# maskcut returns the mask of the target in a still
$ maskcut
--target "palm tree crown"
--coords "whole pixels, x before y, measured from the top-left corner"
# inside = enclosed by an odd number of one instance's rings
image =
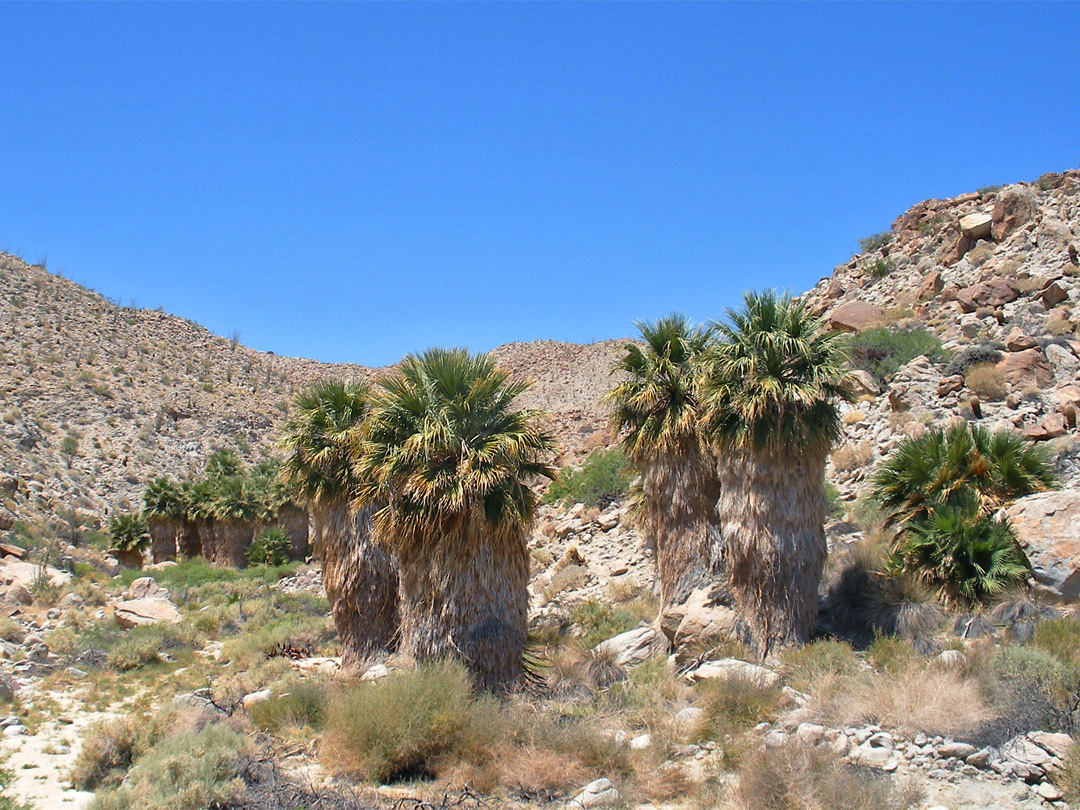
[[[828,330],[822,320],[809,313],[804,303],[772,291],[746,293],[742,310],[728,310],[726,322],[714,324],[718,340],[708,353],[705,407],[711,430],[721,446],[760,450],[800,447],[825,453],[839,435],[839,417],[834,403],[851,398],[846,368],[846,357],[837,333]]]
[[[612,425],[617,432],[625,432],[623,444],[629,457],[637,464],[661,454],[672,454],[687,446],[701,443],[698,362],[713,339],[712,327],[693,327],[682,314],[673,314],[653,322],[636,322],[645,344],[627,343],[624,354],[611,371],[624,374],[626,379],[606,394],[604,400],[613,406]]]
[[[326,503],[354,494],[356,486],[353,464],[358,446],[359,430],[369,411],[370,391],[365,382],[325,381],[297,395],[293,403],[294,417],[285,423],[282,445],[288,452],[282,470],[283,476],[298,497],[312,503]]]
[[[393,374],[380,382],[382,389],[368,426],[360,465],[362,501],[371,504],[390,503],[375,516],[380,535],[395,540],[418,539],[478,508],[490,529],[520,530],[532,520],[537,500],[527,483],[538,476],[552,477],[555,472],[548,460],[554,448],[553,438],[541,424],[539,411],[512,408],[515,399],[529,387],[527,383],[514,381],[485,354],[472,355],[465,349],[435,349],[419,355],[407,355]]]
[[[165,520],[182,521],[187,518],[188,506],[182,485],[167,477],[163,476],[149,482],[144,489],[142,498],[144,507],[144,513],[147,518],[153,520]]]

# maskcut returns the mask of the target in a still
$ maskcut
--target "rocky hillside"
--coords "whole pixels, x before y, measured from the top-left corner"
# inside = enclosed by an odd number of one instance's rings
[[[199,468],[209,453],[220,446],[234,447],[252,461],[270,452],[296,388],[330,376],[349,378],[377,376],[379,369],[263,354],[211,333],[195,323],[159,311],[128,308],[11,255],[0,253],[0,481],[4,503],[0,510],[0,530],[17,518],[79,515],[90,523],[137,500],[144,481],[160,474],[182,475]],[[513,373],[536,381],[525,404],[551,411],[554,428],[570,458],[590,440],[603,440],[604,419],[596,400],[609,383],[608,372],[619,341],[584,346],[541,341],[500,347],[495,354]]]

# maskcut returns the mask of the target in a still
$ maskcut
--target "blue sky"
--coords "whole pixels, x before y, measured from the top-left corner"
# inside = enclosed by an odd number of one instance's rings
[[[1080,4],[343,4],[0,4],[0,245],[117,299],[173,312],[260,349],[333,361],[383,364],[432,345],[467,345],[475,349],[540,338],[588,341],[631,334],[633,320],[682,311],[699,320],[718,316],[750,286],[805,290],[854,253],[858,238],[885,228],[914,202],[1076,167],[1080,161],[1080,74],[1068,47],[1080,25]]]

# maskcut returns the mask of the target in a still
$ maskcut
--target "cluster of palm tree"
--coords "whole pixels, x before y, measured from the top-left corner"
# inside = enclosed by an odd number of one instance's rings
[[[787,646],[808,641],[816,624],[818,589],[826,557],[824,472],[827,455],[839,435],[838,402],[850,398],[846,359],[840,337],[792,297],[769,291],[745,294],[742,308],[728,311],[725,319],[700,328],[678,314],[650,323],[637,323],[643,343],[630,343],[614,370],[625,378],[607,396],[624,450],[640,473],[646,528],[656,546],[662,604],[677,602],[691,589],[707,584],[730,589],[736,609],[747,624],[751,642],[763,657]]]
[[[450,656],[462,659],[482,688],[510,685],[520,677],[526,632],[528,558],[526,539],[538,499],[529,484],[555,473],[549,462],[555,447],[538,411],[517,408],[515,402],[528,385],[512,380],[489,356],[460,349],[431,349],[419,355],[409,355],[372,390],[361,384],[324,383],[297,397],[285,434],[285,479],[310,507],[314,516],[316,551],[324,559],[324,579],[342,640],[345,663],[355,663],[375,650],[396,645],[417,662]]]
[[[213,564],[240,567],[246,563],[245,551],[262,528],[279,524],[285,525],[292,539],[294,556],[302,557],[306,551],[307,535],[307,516],[293,502],[290,494],[280,479],[280,462],[270,458],[248,469],[235,451],[224,449],[213,452],[207,461],[202,478],[178,482],[165,476],[149,481],[143,492],[143,511],[151,539],[151,549],[155,562],[176,558],[178,553],[188,557],[201,555]]]
[[[889,566],[893,572],[912,575],[938,591],[946,600],[970,603],[984,600],[1025,581],[1031,569],[1007,520],[995,518],[1000,509],[1014,499],[1056,486],[1056,474],[1045,452],[1013,431],[990,431],[978,426],[959,424],[947,429],[931,429],[921,436],[904,440],[888,457],[872,479],[871,495],[884,509],[886,525],[896,529]]]

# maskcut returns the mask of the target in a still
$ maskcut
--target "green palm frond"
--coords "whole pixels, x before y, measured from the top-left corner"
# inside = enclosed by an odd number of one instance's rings
[[[111,519],[109,525],[110,549],[121,552],[140,551],[150,543],[151,539],[145,517],[140,512],[117,515]]]
[[[207,478],[211,480],[221,478],[239,476],[245,474],[245,466],[242,460],[234,450],[226,448],[217,450],[209,456],[204,471]]]
[[[281,443],[287,454],[281,470],[282,479],[297,498],[305,502],[327,503],[342,497],[351,497],[357,489],[353,466],[359,447],[360,429],[369,412],[370,389],[362,382],[326,381],[296,395],[292,407],[293,417],[284,425]]]
[[[555,444],[538,411],[514,408],[514,401],[528,386],[512,380],[487,354],[473,354],[461,349],[431,349],[420,355],[407,355],[393,374],[382,381],[364,436],[363,449],[357,469],[360,501],[372,505],[390,504],[376,516],[384,537],[417,537],[479,509],[490,529],[517,530],[532,520],[537,498],[527,484],[534,478],[556,474],[549,462]]]
[[[747,293],[740,310],[728,310],[726,320],[714,325],[717,339],[705,357],[704,408],[711,432],[720,446],[762,449],[796,446],[826,451],[840,434],[836,402],[851,399],[846,356],[839,333],[828,330],[822,320],[812,315],[803,303],[772,291]]]
[[[904,440],[886,459],[871,480],[871,495],[886,511],[888,525],[903,525],[913,520],[927,517],[942,506],[963,507],[973,505],[977,512],[990,513],[1018,497],[1056,487],[1057,477],[1043,449],[1010,430],[990,431],[981,427],[961,424],[947,429],[931,429],[921,436]]]
[[[187,502],[182,485],[167,477],[162,476],[149,482],[144,489],[142,497],[145,516],[150,519],[171,520],[181,521],[186,519],[188,508]]]
[[[612,407],[611,423],[616,434],[623,434],[622,444],[629,458],[639,464],[661,455],[669,455],[688,445],[699,445],[702,441],[700,427],[700,361],[713,339],[713,328],[692,326],[684,315],[673,314],[653,322],[636,322],[645,346],[634,343],[626,343],[624,356],[615,364],[612,373],[622,373],[626,378],[604,396],[604,401]]]

